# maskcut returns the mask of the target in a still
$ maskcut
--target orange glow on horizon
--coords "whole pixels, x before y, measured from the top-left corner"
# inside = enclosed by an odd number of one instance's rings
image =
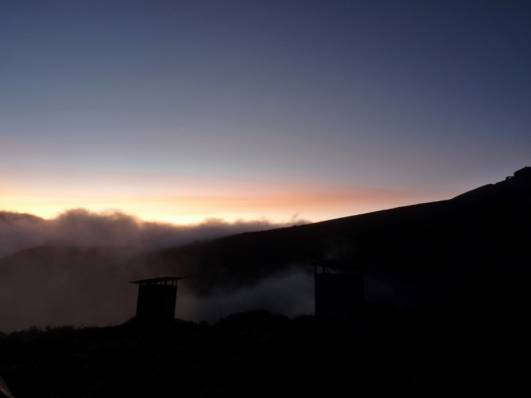
[[[137,217],[142,220],[179,224],[196,224],[210,218],[218,218],[227,221],[266,219],[273,222],[287,222],[297,220],[318,221],[435,199],[415,192],[367,188],[333,189],[329,187],[314,188],[300,187],[277,187],[266,189],[262,186],[235,186],[229,187],[225,186],[220,190],[211,187],[209,195],[207,188],[193,189],[189,186],[173,191],[156,187],[148,194],[131,186],[120,189],[105,187],[98,189],[83,186],[83,189],[72,187],[68,189],[49,188],[25,189],[18,187],[11,189],[0,186],[0,210],[32,214],[45,218],[54,218],[65,211],[76,208],[83,208],[93,212],[120,211]]]

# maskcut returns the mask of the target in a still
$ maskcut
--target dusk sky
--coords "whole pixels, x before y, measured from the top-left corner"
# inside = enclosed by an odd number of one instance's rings
[[[189,224],[213,217],[229,220],[267,218],[275,222],[297,218],[315,221],[416,202],[447,198],[470,188],[498,180],[531,163],[531,1],[353,1],[220,1],[94,0],[86,1],[3,0],[0,4],[0,210],[26,212],[49,218],[74,207],[98,211],[118,209],[143,219]]]

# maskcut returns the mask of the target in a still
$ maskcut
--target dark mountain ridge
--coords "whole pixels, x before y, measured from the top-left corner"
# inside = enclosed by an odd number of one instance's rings
[[[319,263],[335,263],[363,271],[369,281],[375,280],[388,286],[394,301],[409,305],[432,305],[456,301],[462,304],[477,305],[478,301],[489,301],[489,306],[519,306],[527,301],[526,284],[529,280],[529,244],[531,236],[531,168],[525,167],[504,181],[479,188],[448,200],[409,206],[300,226],[237,235],[156,253],[148,258],[149,264],[179,264],[180,272],[196,272],[199,276],[193,282],[199,291],[206,294],[221,285],[238,287],[289,267]]]
[[[145,255],[108,247],[90,248],[63,246],[34,247],[0,259],[0,301],[3,307],[0,331],[34,325],[54,325],[69,324],[104,325],[124,321],[134,314],[135,288],[129,284],[130,280],[169,274],[193,276],[185,281],[189,292],[199,297],[211,297],[215,301],[224,295],[243,290],[252,291],[264,280],[274,290],[276,277],[290,272],[305,273],[305,280],[310,280],[314,264],[336,264],[362,271],[365,277],[367,299],[372,302],[381,302],[402,308],[432,311],[437,308],[474,312],[508,312],[526,310],[530,304],[528,285],[531,279],[529,245],[531,238],[531,168],[527,167],[499,183],[487,185],[447,200],[403,207],[305,225],[241,234],[164,250],[158,250]],[[273,290],[269,295],[283,297]],[[293,295],[303,294],[294,290]]]

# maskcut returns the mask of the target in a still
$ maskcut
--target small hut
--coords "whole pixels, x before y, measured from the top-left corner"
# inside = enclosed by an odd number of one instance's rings
[[[133,281],[131,283],[138,285],[138,294],[136,316],[138,320],[150,322],[166,322],[174,320],[175,316],[175,310],[177,294],[178,281],[183,279],[183,277],[167,276]]]

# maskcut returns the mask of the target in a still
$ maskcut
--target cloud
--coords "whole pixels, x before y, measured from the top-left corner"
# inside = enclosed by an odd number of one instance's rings
[[[104,325],[120,323],[134,316],[137,289],[128,281],[144,276],[167,271],[165,263],[159,270],[156,265],[143,263],[144,255],[161,249],[248,231],[264,230],[282,226],[264,220],[229,223],[215,218],[193,226],[181,226],[143,221],[120,212],[94,213],[80,209],[66,212],[54,219],[47,220],[30,215],[0,212],[0,332],[36,326],[79,325]],[[258,307],[274,310],[281,307],[278,300],[291,304],[284,307],[291,313],[297,307],[304,308],[296,293],[307,281],[304,275],[287,273],[268,277],[236,290],[219,289],[208,297],[199,295],[189,286],[180,296],[180,315],[189,319],[211,319],[234,311]]]
[[[47,223],[43,219],[29,215],[24,214],[0,212],[0,257],[11,254],[19,250],[43,244],[45,238],[49,233],[49,229]]]
[[[54,219],[48,220],[25,214],[0,212],[0,257],[6,256],[22,250],[37,246],[52,245],[87,247],[107,247],[126,248],[135,252],[186,244],[196,241],[205,240],[250,231],[264,230],[278,227],[283,225],[271,223],[266,220],[228,222],[218,219],[209,219],[199,224],[182,226],[170,224],[142,221],[132,216],[119,212],[110,212],[96,213],[81,209],[67,211]],[[302,223],[296,220],[291,220],[291,224]]]
[[[228,291],[224,289],[219,289],[208,295],[197,296],[184,282],[177,308],[177,316],[185,319],[200,320],[216,320],[231,313],[263,309],[276,313],[291,316],[313,313],[314,282],[312,270],[308,267],[292,267],[263,278],[254,283],[245,285],[239,288]]]

